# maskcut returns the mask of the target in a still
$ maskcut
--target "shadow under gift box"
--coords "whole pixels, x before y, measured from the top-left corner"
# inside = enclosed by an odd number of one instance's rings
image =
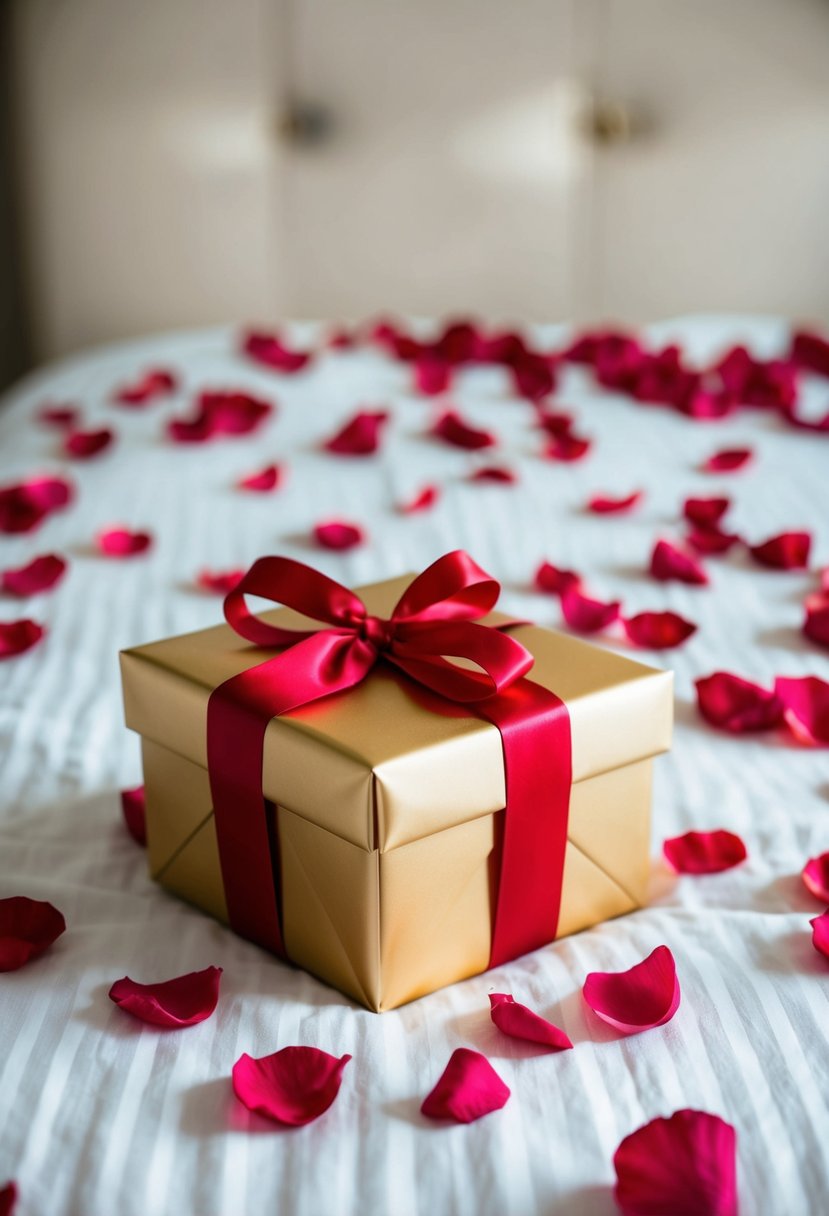
[[[265,738],[263,790],[274,806],[279,844],[282,924],[290,960],[375,1011],[385,1011],[488,968],[495,889],[493,845],[505,798],[502,744],[497,728],[379,663],[362,684],[270,721]],[[670,747],[673,709],[673,675],[568,636],[528,624],[509,630],[536,658],[528,677],[564,699],[571,718],[573,773],[558,938],[635,909],[645,902],[649,863],[652,758]],[[142,735],[150,872],[162,886],[228,923],[206,763],[206,713],[209,694],[218,684],[274,654],[251,646],[226,624],[121,652],[126,724]],[[388,617],[411,575],[357,589],[371,614]],[[290,628],[309,628],[307,619],[285,608],[262,614],[265,620]],[[508,618],[493,612],[482,623],[496,624]]]

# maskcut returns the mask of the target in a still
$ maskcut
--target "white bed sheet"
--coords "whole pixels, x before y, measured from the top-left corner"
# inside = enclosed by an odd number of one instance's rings
[[[66,915],[68,931],[45,957],[0,979],[0,1177],[19,1180],[21,1216],[234,1216],[265,1212],[289,1216],[514,1216],[612,1213],[613,1153],[621,1138],[648,1119],[688,1106],[719,1113],[737,1127],[741,1211],[748,1216],[814,1216],[829,1209],[829,965],[811,946],[808,918],[820,911],[797,877],[805,859],[829,847],[828,754],[772,739],[730,738],[704,726],[694,708],[692,679],[722,666],[764,682],[781,673],[829,675],[829,660],[799,635],[802,599],[813,577],[761,571],[739,556],[711,561],[712,588],[660,585],[642,576],[653,538],[674,533],[680,501],[691,492],[733,491],[735,528],[758,540],[790,526],[815,529],[814,565],[829,563],[829,443],[750,412],[708,426],[597,391],[582,371],[569,372],[556,398],[576,410],[597,445],[587,461],[559,467],[537,459],[529,406],[507,396],[498,370],[465,372],[452,398],[474,419],[497,430],[522,482],[516,488],[465,483],[472,458],[421,437],[435,406],[409,392],[406,369],[366,349],[326,356],[303,376],[276,376],[235,354],[235,332],[226,329],[160,336],[85,354],[41,371],[10,393],[0,409],[0,484],[43,470],[64,470],[55,434],[31,421],[42,402],[75,402],[119,431],[116,449],[70,470],[80,489],[77,503],[28,536],[0,538],[3,569],[50,550],[70,556],[63,586],[22,606],[2,598],[2,619],[31,614],[50,630],[41,646],[0,668],[0,892],[51,900]],[[121,827],[118,789],[140,781],[138,740],[122,724],[117,649],[216,622],[221,602],[188,588],[197,569],[242,566],[264,552],[292,554],[353,585],[417,568],[460,545],[503,582],[505,609],[557,625],[557,604],[529,589],[532,573],[542,557],[585,572],[596,592],[621,595],[629,611],[670,606],[701,626],[688,645],[655,659],[677,671],[677,724],[674,750],[655,765],[653,905],[382,1016],[365,1012],[304,973],[288,969],[150,883],[143,855]],[[339,1098],[325,1117],[301,1131],[279,1132],[249,1119],[230,1093],[229,1070],[243,1050],[258,1056],[295,1042],[353,1054]],[[664,941],[676,956],[683,996],[679,1012],[667,1027],[621,1040],[588,1013],[579,992],[588,970],[626,968]],[[213,1019],[183,1033],[159,1033],[124,1016],[107,1000],[108,985],[125,974],[148,981],[210,965],[224,967],[222,998]],[[162,419],[186,409],[194,389],[248,386],[279,403],[278,416],[260,436],[185,448],[162,441]],[[470,1126],[435,1127],[419,1116],[419,1103],[459,1044],[485,1051],[514,1092],[505,1110]],[[661,839],[685,830],[722,825],[747,841],[749,862],[719,877],[674,880],[659,861]],[[706,317],[651,326],[653,341],[676,336],[700,359],[741,338],[763,355],[783,349],[788,328],[777,320]],[[576,1050],[548,1057],[501,1038],[489,1021],[487,994],[508,990],[567,1029]],[[359,406],[391,406],[394,421],[379,457],[353,461],[324,455],[314,445]],[[180,372],[185,386],[170,403],[129,412],[108,403],[113,387],[158,363]],[[158,542],[148,557],[121,563],[95,557],[89,545],[97,529],[114,522],[153,529]],[[312,549],[305,538],[312,523],[333,514],[365,522],[371,543],[342,556]],[[705,477],[695,467],[714,448],[747,442],[759,453],[753,468],[728,478]],[[606,520],[581,512],[589,492],[647,489],[645,506],[629,517]],[[286,486],[270,497],[234,492],[234,479],[273,458],[290,465]],[[429,480],[441,481],[445,496],[429,514],[403,518],[391,508]]]

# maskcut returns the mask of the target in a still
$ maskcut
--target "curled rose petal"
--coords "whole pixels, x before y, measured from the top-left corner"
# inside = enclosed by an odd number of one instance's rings
[[[30,619],[21,619],[16,621],[6,622],[0,622],[0,660],[10,659],[26,652],[42,639],[45,633],[44,627]]]
[[[473,482],[485,482],[505,484],[515,484],[518,480],[517,474],[512,470],[504,466],[496,466],[493,465],[481,467],[470,474],[469,480]]]
[[[673,1017],[680,1003],[680,991],[673,955],[667,946],[661,945],[641,962],[624,972],[612,973],[595,972],[588,974],[583,987],[583,995],[587,1004],[597,1015],[624,1034],[636,1033],[662,1025]]]
[[[125,977],[115,982],[109,990],[109,998],[121,1009],[141,1021],[167,1029],[176,1029],[195,1025],[207,1019],[214,1011],[218,1002],[222,968],[211,966],[203,970],[190,973],[160,983],[142,984]]]
[[[709,582],[707,573],[698,561],[690,555],[665,540],[658,540],[652,552],[650,562],[650,575],[661,581],[675,580],[691,585],[705,585]]]
[[[273,407],[270,403],[243,392],[210,391],[201,393],[197,398],[195,412],[190,419],[173,419],[167,425],[167,434],[173,441],[181,443],[204,442],[218,435],[247,435],[258,429],[273,412]]]
[[[422,394],[433,396],[441,394],[450,388],[452,380],[452,365],[441,355],[427,350],[415,359],[414,370],[414,384],[417,391]]]
[[[778,677],[775,681],[774,692],[782,705],[784,719],[789,728],[799,741],[811,746],[829,745],[829,683],[814,675],[800,678]]]
[[[242,569],[235,569],[224,571],[212,571],[204,568],[196,576],[195,584],[201,590],[215,594],[226,595],[238,585],[246,572]]]
[[[238,1099],[250,1110],[281,1124],[292,1126],[303,1126],[318,1118],[330,1108],[339,1092],[345,1067],[352,1057],[348,1054],[338,1058],[316,1048],[303,1046],[290,1046],[257,1060],[244,1053],[234,1065],[232,1072],[233,1089]]]
[[[59,430],[63,430],[76,427],[80,417],[80,410],[75,406],[45,405],[38,411],[37,418],[40,423],[45,426],[53,427]]]
[[[805,599],[805,616],[803,624],[803,632],[805,636],[829,649],[829,592],[820,592]]]
[[[438,1082],[422,1103],[421,1111],[425,1116],[435,1119],[451,1119],[461,1123],[470,1123],[504,1106],[510,1096],[510,1091],[483,1054],[466,1048],[456,1048]]]
[[[16,1183],[12,1180],[0,1189],[0,1216],[12,1216],[19,1196]]]
[[[123,818],[127,829],[131,837],[140,845],[145,846],[147,842],[146,824],[145,790],[143,785],[129,789],[121,790],[121,803]]]
[[[704,527],[698,526],[692,528],[685,537],[687,543],[698,552],[704,555],[719,555],[727,552],[742,539],[738,534],[725,532],[716,527]]]
[[[537,415],[537,425],[552,437],[569,434],[574,424],[574,418],[572,414],[562,411],[553,411],[545,409],[539,409]]]
[[[244,336],[242,346],[243,351],[254,360],[282,373],[291,374],[301,371],[307,366],[311,358],[311,353],[291,350],[277,335],[253,330]]]
[[[683,516],[692,523],[704,528],[711,528],[716,526],[730,507],[730,499],[726,497],[688,497],[683,504]]]
[[[158,398],[175,392],[178,386],[177,377],[171,371],[161,368],[148,370],[134,382],[123,386],[115,391],[113,398],[116,403],[126,406],[143,406]]]
[[[0,972],[16,970],[46,951],[67,927],[63,916],[50,902],[34,900],[23,895],[0,899]]]
[[[38,526],[51,512],[65,507],[71,500],[74,494],[74,489],[71,483],[61,478],[39,477],[20,483],[0,488],[0,532],[15,533],[27,532]]]
[[[67,567],[67,562],[56,554],[48,554],[34,559],[25,566],[3,571],[0,585],[3,591],[19,597],[30,596],[50,589],[56,585],[62,577]]]
[[[680,645],[696,632],[697,626],[676,613],[669,611],[662,612],[643,612],[622,620],[623,627],[628,638],[636,645],[653,649],[667,649]]]
[[[490,994],[491,1020],[504,1033],[512,1037],[547,1046],[556,1051],[573,1048],[573,1044],[565,1032],[524,1005],[516,1002],[510,994]]]
[[[595,633],[607,628],[619,618],[621,605],[619,601],[604,602],[584,596],[576,587],[570,587],[561,593],[560,601],[564,620],[570,628],[585,634]]]
[[[534,577],[534,585],[538,590],[555,595],[561,595],[567,591],[580,589],[582,582],[581,576],[576,572],[559,568],[545,561],[538,568]]]
[[[673,1216],[737,1216],[738,1208],[736,1173],[736,1133],[734,1128],[716,1115],[684,1108],[667,1118],[656,1118],[623,1139],[613,1157],[617,1179],[614,1198],[623,1216],[659,1216],[669,1213]]]
[[[323,547],[334,550],[347,550],[357,546],[363,542],[365,533],[356,525],[341,521],[330,521],[316,525],[313,531],[317,543]]]
[[[432,430],[432,434],[446,442],[455,446],[471,450],[477,450],[493,446],[496,442],[495,436],[487,430],[475,428],[468,424],[464,420],[456,411],[449,410],[440,415]]]
[[[699,712],[711,725],[736,734],[772,729],[783,724],[783,705],[776,693],[735,675],[723,671],[719,671],[695,681]]]
[[[813,932],[812,938],[815,949],[829,958],[829,908],[824,913],[810,920]]]
[[[246,476],[240,479],[237,484],[238,488],[255,493],[266,493],[271,491],[279,485],[282,478],[283,470],[277,464],[270,464],[257,472]]]
[[[705,460],[701,466],[701,471],[713,473],[736,471],[742,468],[752,459],[753,453],[750,448],[737,448],[733,449],[723,449],[713,454]]]
[[[723,829],[704,832],[690,831],[678,837],[666,839],[663,844],[663,852],[668,862],[679,874],[709,874],[716,873],[735,867],[747,858],[747,850],[740,836]]]
[[[324,447],[329,452],[342,455],[367,455],[375,453],[379,446],[381,433],[389,417],[388,410],[360,411],[351,419],[333,436],[325,442]]]
[[[604,495],[595,495],[588,500],[587,509],[590,513],[601,514],[619,514],[629,512],[639,504],[643,497],[644,491],[638,490],[625,496],[615,497]]]
[[[802,879],[808,890],[819,900],[825,904],[829,904],[829,852],[826,852],[809,860],[802,871]]]
[[[125,528],[114,527],[101,531],[96,538],[96,545],[102,554],[109,557],[121,558],[138,555],[148,550],[152,543],[152,537],[150,533],[143,531],[131,531]]]
[[[430,509],[437,502],[440,495],[439,487],[435,485],[427,485],[411,499],[399,505],[399,511],[403,514],[412,514]]]
[[[770,568],[787,570],[807,568],[811,542],[811,534],[804,531],[788,531],[775,536],[760,544],[749,547],[749,551],[756,562]]]
[[[108,448],[113,443],[114,433],[110,428],[103,428],[93,431],[70,431],[64,442],[63,449],[66,455],[79,459],[86,459],[96,456]]]
[[[572,433],[562,434],[552,437],[544,447],[542,455],[547,459],[560,462],[571,463],[584,458],[589,452],[591,445],[590,440]]]

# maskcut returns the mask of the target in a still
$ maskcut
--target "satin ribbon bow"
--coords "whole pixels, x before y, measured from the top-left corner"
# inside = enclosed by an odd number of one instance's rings
[[[560,699],[524,678],[534,659],[518,641],[499,630],[475,623],[496,604],[501,587],[460,549],[439,559],[412,581],[387,620],[370,615],[357,595],[321,573],[291,558],[269,557],[258,559],[223,603],[226,619],[236,632],[259,647],[280,652],[218,686],[210,696],[207,719],[208,765],[224,887],[230,922],[236,932],[287,958],[280,925],[278,841],[265,806],[262,784],[264,737],[269,719],[361,683],[379,661],[387,662],[445,699],[474,706],[473,713],[495,723],[503,739],[507,798],[491,962],[522,953],[553,938],[557,917],[570,782],[569,717]],[[327,628],[302,630],[276,626],[250,613],[245,595],[270,599],[325,624]],[[526,899],[520,890],[539,868],[538,844],[551,868],[535,880],[535,926],[521,925]],[[551,784],[559,794],[545,798],[539,787],[539,774],[548,775],[550,754],[555,756],[558,771]],[[450,657],[474,663],[475,670],[450,661]],[[541,833],[532,829],[532,819],[543,825]],[[566,791],[562,816],[562,785]]]

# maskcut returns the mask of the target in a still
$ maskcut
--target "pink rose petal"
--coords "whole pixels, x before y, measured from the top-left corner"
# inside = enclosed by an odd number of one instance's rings
[[[727,497],[688,497],[683,504],[683,514],[687,520],[703,528],[712,528],[718,525],[722,518],[729,508],[731,500]]]
[[[479,468],[469,475],[469,480],[473,482],[484,482],[514,485],[518,480],[517,474],[509,467],[491,465]]]
[[[717,473],[731,471],[736,471],[742,468],[752,459],[753,453],[751,449],[745,448],[737,448],[733,449],[723,449],[713,454],[705,460],[701,466],[702,472]]]
[[[245,569],[233,569],[225,571],[212,571],[204,568],[196,575],[195,584],[201,590],[215,594],[226,595],[238,585],[245,573]]]
[[[57,555],[50,554],[35,558],[25,566],[3,571],[0,585],[4,592],[20,597],[30,596],[53,588],[61,579],[67,567],[66,561]]]
[[[127,830],[136,843],[143,846],[147,844],[146,822],[145,789],[143,785],[129,789],[121,790],[121,800],[122,814]]]
[[[803,624],[803,631],[804,635],[819,644],[829,648],[829,593],[823,591],[807,597],[805,601],[805,616]]]
[[[250,357],[274,370],[288,374],[298,373],[308,365],[311,358],[310,352],[293,351],[275,334],[253,331],[243,337],[242,350]]]
[[[636,645],[653,649],[667,649],[680,645],[696,632],[697,626],[676,613],[669,611],[662,612],[643,612],[622,620],[623,627],[628,638]]]
[[[0,1189],[0,1216],[12,1216],[14,1211],[19,1194],[17,1184],[12,1180]]]
[[[810,920],[813,931],[812,939],[815,949],[824,955],[829,959],[829,909],[828,909],[820,915]]]
[[[467,423],[456,411],[449,410],[442,413],[432,429],[432,434],[449,444],[469,450],[477,450],[493,446],[496,442],[495,436],[487,430],[475,428]]]
[[[123,528],[114,527],[101,531],[96,538],[96,545],[102,554],[109,557],[120,558],[135,556],[147,551],[152,543],[152,537],[150,533],[143,531],[133,531]]]
[[[51,512],[65,507],[71,500],[74,494],[74,488],[71,483],[61,478],[39,477],[20,483],[0,488],[0,532],[16,534],[30,531],[39,525]]]
[[[143,1022],[167,1029],[179,1029],[197,1024],[207,1019],[214,1011],[218,1002],[222,968],[211,966],[204,970],[187,974],[160,983],[140,984],[126,977],[115,982],[109,990],[109,998],[121,1009]]]
[[[414,384],[417,391],[423,395],[435,396],[447,391],[451,387],[452,379],[452,366],[445,357],[431,351],[425,351],[415,360],[414,369]]]
[[[808,860],[802,872],[802,879],[808,890],[822,903],[829,904],[829,851]]]
[[[699,712],[711,725],[735,734],[772,729],[783,724],[783,705],[776,693],[735,675],[722,671],[718,671],[709,676],[695,681]]]
[[[544,447],[542,455],[547,459],[560,462],[571,463],[584,458],[589,452],[591,445],[591,441],[572,433],[562,434],[552,437]]]
[[[438,1082],[422,1103],[421,1112],[431,1119],[451,1119],[461,1123],[469,1123],[505,1106],[511,1092],[482,1053],[465,1048],[457,1048],[452,1054],[448,1063]]]
[[[275,489],[281,482],[283,471],[279,465],[270,464],[259,471],[241,478],[237,484],[238,488],[255,493],[267,493]]]
[[[545,561],[538,568],[534,577],[534,584],[537,589],[546,593],[560,596],[570,590],[579,590],[582,585],[582,577],[576,572],[559,568]]]
[[[560,599],[563,616],[568,626],[581,633],[590,634],[606,629],[619,618],[621,605],[619,601],[604,602],[584,596],[576,587],[571,587],[561,593]]]
[[[77,407],[62,405],[45,405],[38,411],[37,419],[42,425],[52,427],[59,430],[63,430],[75,428],[80,418],[80,411]]]
[[[430,509],[439,500],[440,492],[438,485],[427,485],[411,499],[399,505],[398,510],[403,514],[412,514]]]
[[[66,455],[79,459],[86,459],[94,457],[104,451],[113,443],[114,433],[110,428],[102,428],[94,431],[82,431],[74,430],[69,432],[64,442],[63,449]]]
[[[588,500],[587,509],[590,513],[601,514],[614,514],[627,513],[637,506],[643,497],[644,491],[638,490],[625,496],[615,497],[604,495],[595,495]]]
[[[736,1173],[736,1134],[734,1128],[716,1115],[684,1108],[667,1118],[656,1118],[623,1139],[613,1157],[617,1180],[613,1196],[623,1216],[737,1216],[738,1208]]]
[[[775,536],[760,544],[749,547],[749,551],[756,562],[770,568],[787,570],[807,568],[811,542],[811,534],[804,531],[788,531]]]
[[[725,532],[716,527],[704,527],[698,526],[691,529],[685,538],[688,544],[698,552],[704,555],[719,555],[727,552],[742,539],[738,534]]]
[[[50,902],[34,900],[23,895],[0,899],[0,972],[16,970],[46,951],[67,927],[63,916]]]
[[[597,1015],[619,1031],[626,1034],[638,1033],[664,1024],[673,1017],[680,1003],[680,991],[673,955],[667,946],[661,945],[641,962],[624,972],[612,973],[595,972],[588,975],[583,986],[583,995],[587,1004]]]
[[[660,581],[678,581],[691,585],[705,585],[709,582],[707,573],[697,560],[674,545],[664,540],[658,540],[652,552],[650,562],[650,575]]]
[[[378,449],[382,431],[389,418],[388,410],[361,411],[354,415],[335,435],[325,442],[324,447],[329,452],[342,455],[359,456],[374,454]]]
[[[814,675],[800,678],[778,677],[775,681],[774,692],[782,705],[785,722],[799,741],[811,746],[829,745],[829,683]]]
[[[290,1046],[257,1060],[244,1053],[234,1065],[232,1073],[233,1089],[238,1099],[250,1110],[281,1124],[297,1127],[310,1123],[328,1110],[336,1098],[340,1088],[345,1067],[352,1057],[346,1054],[338,1058],[314,1047]]]
[[[716,873],[735,867],[747,858],[747,850],[740,836],[723,829],[704,832],[690,831],[678,837],[666,839],[663,844],[663,852],[668,862],[679,874],[709,874]]]
[[[512,1037],[547,1046],[556,1051],[573,1048],[573,1044],[565,1032],[524,1005],[516,1002],[510,994],[490,994],[491,1020],[504,1033]]]
[[[175,392],[178,386],[177,376],[172,372],[164,368],[149,369],[133,383],[122,386],[114,393],[113,398],[116,403],[126,406],[144,406],[157,399]]]
[[[42,639],[45,633],[44,627],[30,619],[21,619],[16,621],[6,622],[0,622],[0,660],[12,658],[26,652]]]
[[[342,521],[329,521],[315,526],[313,532],[316,542],[323,547],[334,550],[348,550],[361,544],[364,540],[364,532],[356,525]]]

